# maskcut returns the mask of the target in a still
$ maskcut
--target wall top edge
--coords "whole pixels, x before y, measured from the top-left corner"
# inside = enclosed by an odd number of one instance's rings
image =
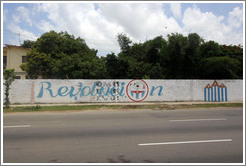
[[[230,81],[234,81],[238,80],[239,81],[243,81],[243,79],[26,79],[24,80],[39,81],[46,80],[53,81],[57,80],[70,81],[74,80],[76,81],[80,80],[91,81],[106,80],[113,80],[111,81],[118,80],[139,80],[152,81],[150,80],[156,81],[160,80],[161,81],[169,81],[167,80],[174,81],[210,81],[221,80],[226,81],[226,80]]]

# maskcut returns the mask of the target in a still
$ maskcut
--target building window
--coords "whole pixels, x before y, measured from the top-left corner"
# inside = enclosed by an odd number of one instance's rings
[[[21,76],[15,76],[14,79],[21,79]]]
[[[26,56],[22,56],[22,63],[26,63]]]
[[[7,56],[3,56],[3,69],[5,70],[6,69],[7,61]]]

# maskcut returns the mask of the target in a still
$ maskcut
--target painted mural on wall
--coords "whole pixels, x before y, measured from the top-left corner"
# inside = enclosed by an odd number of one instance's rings
[[[95,81],[93,84],[87,85],[80,81],[77,85],[68,86],[64,85],[54,89],[54,85],[49,81],[44,81],[40,83],[40,88],[38,93],[37,98],[42,98],[46,95],[52,98],[64,97],[68,97],[73,99],[76,101],[83,101],[83,98],[88,97],[95,97],[96,101],[102,100],[107,101],[119,101],[123,98],[127,98],[135,102],[140,102],[145,100],[149,96],[163,96],[163,86],[153,86],[149,87],[147,83],[144,80],[136,79],[127,83],[126,81]]]
[[[57,103],[101,102],[146,102],[144,101],[153,102],[165,102],[188,101],[186,102],[195,101],[203,101],[210,102],[214,101],[219,102],[224,102],[228,101],[233,102],[243,102],[244,88],[243,80],[169,80],[126,80],[122,79],[116,80],[105,79],[99,80],[89,80],[83,79],[65,80],[51,79],[47,80],[43,79],[38,79],[34,80],[15,80],[11,86],[10,97],[10,103],[32,104],[47,103]]]
[[[227,87],[222,83],[219,85],[217,81],[215,81],[211,84],[213,85],[207,84],[206,87],[204,89],[204,101],[206,101],[211,102],[209,101],[216,102],[220,102],[227,101]]]
[[[139,102],[142,101],[148,96],[149,88],[146,82],[142,80],[133,80],[129,82],[127,86],[126,91],[127,95],[129,98],[130,99],[135,102]]]

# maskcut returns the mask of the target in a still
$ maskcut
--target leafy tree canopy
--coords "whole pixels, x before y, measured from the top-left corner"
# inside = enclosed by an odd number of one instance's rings
[[[100,58],[96,56],[97,51],[88,47],[84,40],[80,38],[76,38],[72,35],[70,35],[66,32],[62,32],[58,33],[54,31],[51,31],[44,34],[33,43],[32,50],[27,55],[27,63],[20,66],[22,69],[27,72],[29,78],[37,78],[40,76],[43,78],[71,79],[82,78],[86,78],[90,79],[97,78],[104,78],[106,70],[105,66],[103,62]]]
[[[21,47],[26,48],[31,48],[35,42],[30,40],[24,40],[23,44],[21,44]]]
[[[33,43],[31,52],[27,53],[27,63],[20,66],[27,73],[29,78],[37,78],[41,76],[45,78],[74,79],[98,79],[102,78],[107,79],[243,79],[243,50],[242,46],[228,45],[220,45],[213,41],[206,41],[196,33],[191,33],[186,36],[179,33],[173,33],[168,35],[166,40],[161,35],[142,43],[133,43],[131,39],[125,34],[121,33],[117,35],[117,41],[121,50],[120,54],[110,53],[100,59],[97,55],[97,50],[89,48],[84,40],[79,37],[77,38],[65,32],[59,32],[51,31],[44,34]]]

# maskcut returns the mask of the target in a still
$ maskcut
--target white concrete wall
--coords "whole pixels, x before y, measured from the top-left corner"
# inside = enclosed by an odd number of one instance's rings
[[[40,79],[36,80],[16,80],[12,83],[10,93],[10,103],[68,103],[91,102],[133,102],[156,101],[205,101],[205,90],[206,92],[206,101],[217,101],[225,102],[227,101],[232,102],[243,101],[243,80],[216,80],[218,86],[206,89],[208,83],[211,87],[215,80],[42,80]],[[218,89],[218,87],[222,82],[226,87]],[[212,97],[212,88],[213,88],[213,100]],[[208,99],[208,93],[210,94]]]
[[[18,79],[14,81],[11,85],[9,94],[10,102],[13,103],[30,103],[31,95],[31,90],[32,92],[31,86],[32,80],[22,80]],[[3,88],[3,92],[4,90],[6,88]],[[5,99],[5,96],[4,97]]]

